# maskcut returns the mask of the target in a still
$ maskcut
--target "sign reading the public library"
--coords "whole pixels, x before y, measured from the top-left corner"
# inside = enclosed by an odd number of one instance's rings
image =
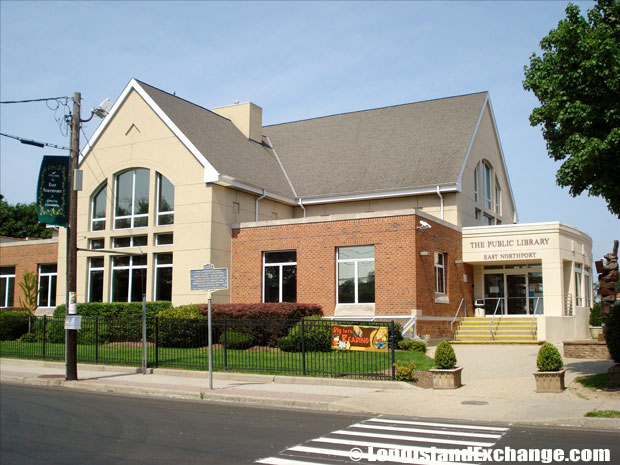
[[[378,352],[388,351],[388,331],[387,327],[377,327],[355,326],[332,326],[331,333],[331,348],[335,350],[369,351]]]
[[[190,270],[191,291],[212,291],[228,289],[228,268],[216,268],[211,264],[206,264],[202,269],[194,270]]]
[[[550,241],[550,237],[541,237],[537,238],[501,239],[493,239],[477,241],[467,241],[467,245],[470,247],[471,251],[490,252],[496,249],[503,249],[510,248],[515,249],[520,248],[545,247],[549,246]],[[538,258],[537,252],[520,252],[522,251],[507,252],[502,252],[493,253],[483,253],[484,260],[507,260],[534,259]]]
[[[41,164],[38,182],[37,191],[36,211],[40,223],[66,227],[68,219],[68,208],[69,200],[68,185],[69,157],[65,156],[44,156]]]

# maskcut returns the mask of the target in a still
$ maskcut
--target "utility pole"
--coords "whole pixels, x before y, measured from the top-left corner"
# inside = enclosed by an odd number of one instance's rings
[[[73,305],[77,305],[76,295],[77,283],[77,194],[75,188],[75,171],[78,167],[80,119],[81,115],[81,93],[75,92],[73,98],[73,112],[71,116],[71,133],[70,156],[68,180],[69,204],[69,215],[67,229],[66,251],[67,255],[66,286],[66,316],[75,312]],[[77,329],[66,329],[66,380],[77,380]]]

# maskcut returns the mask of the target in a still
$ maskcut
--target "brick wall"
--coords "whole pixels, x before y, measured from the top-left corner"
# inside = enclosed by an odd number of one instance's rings
[[[601,360],[607,360],[611,358],[607,345],[604,341],[592,340],[582,340],[580,341],[566,341],[563,343],[564,349],[564,356],[568,358],[594,359]]]
[[[425,215],[424,220],[431,224],[432,229],[416,230],[420,216],[406,215],[326,221],[251,227],[233,230],[231,266],[231,302],[236,303],[260,302],[262,298],[262,253],[266,251],[297,250],[297,302],[316,303],[322,306],[325,315],[333,315],[336,304],[336,247],[363,245],[375,245],[375,315],[410,315],[414,309],[422,310],[422,316],[453,317],[462,297],[467,298],[470,309],[473,296],[471,267],[454,264],[455,260],[461,260],[461,235],[459,231],[430,220]],[[447,286],[449,303],[435,303],[433,250],[447,253]],[[428,324],[429,334],[445,333],[445,321]],[[462,273],[468,273],[468,282],[463,284]],[[429,256],[421,256],[420,251],[429,251]]]
[[[38,264],[56,264],[58,259],[58,241],[53,239],[49,240],[44,240],[34,239],[30,242],[25,240],[24,241],[5,243],[0,247],[0,266],[15,266],[15,283],[14,306],[19,307],[20,298],[23,298],[23,293],[19,285],[23,278],[23,274],[29,271],[36,273],[38,276]]]

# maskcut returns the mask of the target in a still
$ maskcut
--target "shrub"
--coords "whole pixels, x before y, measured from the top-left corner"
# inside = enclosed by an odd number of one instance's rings
[[[19,338],[19,342],[37,342],[37,336],[33,333],[26,333]]]
[[[561,370],[563,366],[563,362],[560,354],[557,348],[553,344],[546,342],[540,348],[538,352],[537,359],[537,366],[540,371],[557,371]]]
[[[404,340],[402,333],[402,325],[399,323],[395,323],[394,326],[394,332],[393,339],[395,346],[395,347],[399,347],[400,342]],[[390,343],[389,347],[391,348],[392,338],[390,338]],[[388,330],[389,328],[390,327],[388,323]]]
[[[604,330],[605,339],[609,351],[612,358],[616,363],[620,363],[620,305],[616,304],[616,306],[612,308],[606,319]]]
[[[417,378],[415,374],[416,367],[414,362],[400,361],[395,364],[395,379],[399,381],[416,382]]]
[[[198,347],[202,347],[208,344],[207,319],[204,318],[197,305],[185,305],[160,311],[158,314],[158,343],[163,347],[177,347],[181,348]]]
[[[398,347],[403,350],[417,352],[426,353],[427,349],[426,342],[419,340],[403,340],[398,343]]]
[[[303,319],[303,324],[304,328],[303,335],[303,345],[306,352],[327,352],[331,351],[331,329],[332,323],[327,320],[323,320],[320,316],[310,316]],[[277,345],[282,351],[291,352],[302,352],[302,324],[301,321],[289,330],[288,335],[277,340]]]
[[[5,311],[0,314],[0,340],[17,340],[24,334],[28,333],[30,316],[28,313],[21,311]]]
[[[456,367],[456,356],[454,350],[450,344],[446,340],[441,341],[436,350],[435,355],[435,367],[438,369],[452,369]]]
[[[589,325],[595,327],[600,327],[602,323],[602,320],[600,307],[600,303],[596,302],[590,310]]]
[[[220,335],[219,342],[220,344],[225,345],[227,349],[231,349],[244,350],[249,348],[253,346],[253,339],[251,335],[240,331],[232,330],[228,330]]]
[[[123,318],[142,318],[142,302],[86,302],[84,303],[78,303],[77,308],[78,314],[87,317],[94,317],[98,316],[102,317]],[[150,302],[146,302],[146,314],[147,318],[153,318],[157,316],[159,312],[172,308],[171,303],[167,301],[154,301]],[[53,316],[61,318],[65,316],[65,303],[56,307]]]

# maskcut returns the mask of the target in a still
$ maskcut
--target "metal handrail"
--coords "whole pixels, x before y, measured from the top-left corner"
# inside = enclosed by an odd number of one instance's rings
[[[456,320],[457,320],[458,316],[459,313],[464,303],[465,305],[464,315],[466,316],[467,306],[465,298],[462,298],[460,302],[456,313],[453,319],[450,324],[451,332],[454,333],[453,329],[453,325]]]
[[[403,326],[401,332],[402,336],[405,338],[408,331],[412,328],[416,327],[417,320],[417,316],[413,315]],[[415,328],[412,333],[413,332],[414,336],[417,336],[417,332]]]
[[[496,315],[498,309],[503,299],[502,298],[498,298],[498,299],[492,318],[489,325],[489,330],[492,340],[496,339],[495,338],[495,337],[492,330],[493,325]]]
[[[534,334],[533,329],[533,322],[537,320],[536,319],[535,317],[537,312],[538,305],[542,297],[535,297],[536,301],[536,303],[534,306],[534,310],[532,313],[532,318],[530,322],[530,331],[533,337]]]

